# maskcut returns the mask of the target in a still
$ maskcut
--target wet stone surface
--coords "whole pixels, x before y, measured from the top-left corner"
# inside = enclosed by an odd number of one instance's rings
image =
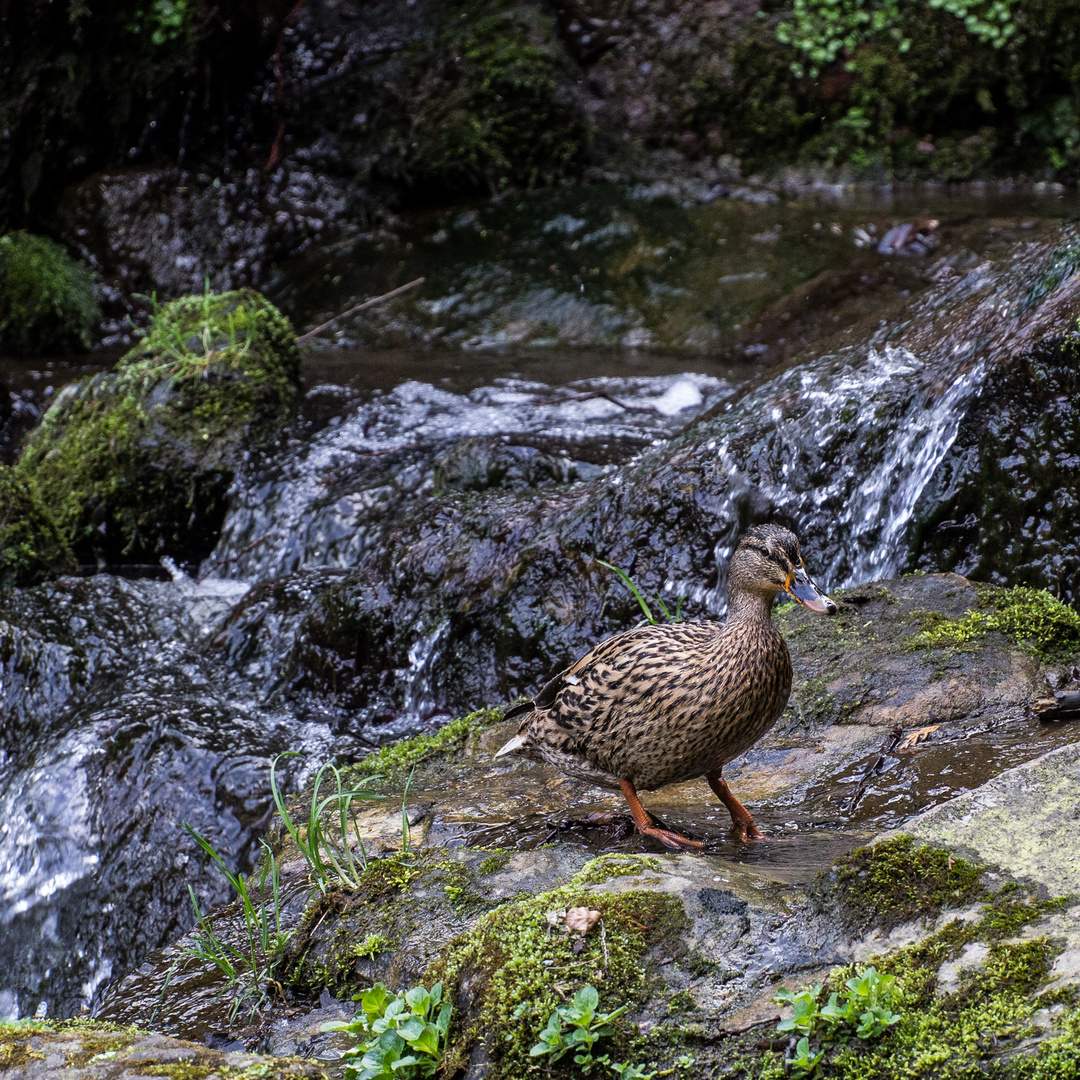
[[[517,1076],[491,1018],[517,1033],[516,1003],[559,997],[590,981],[611,1004],[630,1004],[623,1031],[649,1035],[648,1057],[662,1065],[693,1046],[701,1076],[721,1076],[737,1052],[761,1059],[780,1011],[773,1000],[778,986],[801,987],[822,979],[833,966],[852,963],[908,964],[926,948],[944,996],[982,976],[984,965],[1007,949],[1039,948],[1047,936],[1055,942],[1049,967],[1034,988],[1066,996],[1080,981],[1073,907],[1040,903],[1071,889],[1073,850],[1061,842],[1060,820],[1072,802],[1077,747],[1072,742],[983,783],[971,772],[956,780],[974,790],[946,802],[940,789],[930,796],[937,808],[904,817],[900,835],[880,831],[889,814],[859,815],[821,830],[780,826],[775,814],[789,812],[783,788],[764,795],[774,749],[750,754],[731,774],[733,788],[780,840],[741,846],[722,839],[727,822],[689,808],[709,802],[705,790],[664,789],[645,800],[669,825],[719,836],[706,854],[677,854],[599,829],[558,828],[561,820],[612,804],[610,798],[526,761],[508,766],[491,760],[509,727],[488,716],[438,750],[416,749],[420,764],[409,800],[411,853],[401,853],[400,816],[383,806],[361,813],[358,828],[372,861],[357,890],[302,903],[297,876],[287,903],[286,923],[296,928],[279,975],[294,997],[255,1027],[233,1029],[233,1035],[262,1050],[298,1052],[332,1064],[342,1045],[315,1031],[315,1021],[338,1014],[349,995],[379,980],[402,986],[445,977],[456,995],[458,1037],[469,1050],[465,1076]],[[152,1009],[161,1028],[205,1039],[229,1028],[213,986],[183,975],[164,992],[161,982],[178,955],[170,949],[114,990],[103,1009],[107,1018],[141,1024]],[[413,762],[406,742],[369,763],[392,779]],[[576,934],[563,926],[570,905],[598,911],[601,930]],[[640,936],[631,981],[616,963],[627,927]],[[1059,1007],[1024,1045],[1033,1054],[1065,1014]],[[909,749],[906,770],[918,775],[932,752],[917,741]],[[286,840],[280,848],[290,875],[301,870]],[[523,985],[507,980],[511,970],[527,973]],[[549,834],[541,835],[529,823],[543,818]],[[876,847],[845,853],[876,837]],[[802,784],[814,772],[804,762]]]
[[[299,1060],[277,1060],[241,1051],[222,1051],[160,1035],[85,1026],[50,1031],[47,1025],[29,1025],[25,1027],[0,1026],[4,1057],[0,1061],[0,1074],[35,1080],[39,1078],[61,1078],[65,1080],[148,1080],[151,1076],[197,1077],[201,1080],[219,1080],[261,1077],[273,1080],[325,1080],[327,1073],[317,1065]]]

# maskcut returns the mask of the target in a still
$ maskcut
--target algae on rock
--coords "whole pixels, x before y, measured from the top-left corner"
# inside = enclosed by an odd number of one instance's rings
[[[48,349],[90,348],[102,314],[93,290],[93,276],[59,245],[47,238],[20,231],[0,236],[0,346],[9,351],[38,354]]]
[[[454,14],[424,60],[426,71],[413,91],[408,169],[421,182],[467,190],[486,187],[494,191],[512,184],[530,186],[552,183],[574,173],[588,141],[588,127],[567,89],[570,79],[569,66],[558,45],[550,19],[534,6],[473,1]]]
[[[52,511],[63,536],[78,549],[112,560],[169,554],[197,558],[211,549],[224,516],[228,486],[252,449],[266,444],[280,431],[299,393],[300,357],[288,320],[256,291],[243,291],[181,298],[158,310],[144,339],[112,370],[64,388],[32,434],[14,470]]]
[[[77,567],[73,552],[34,490],[7,466],[0,464],[0,588],[31,584],[45,575],[75,571]]]

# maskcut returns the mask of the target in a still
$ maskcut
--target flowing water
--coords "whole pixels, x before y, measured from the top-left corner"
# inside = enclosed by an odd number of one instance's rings
[[[723,610],[723,569],[749,506],[768,505],[802,522],[817,574],[829,588],[893,574],[906,566],[918,512],[988,375],[994,349],[897,345],[889,330],[933,282],[958,281],[950,303],[1019,305],[1030,285],[1021,259],[1010,282],[980,275],[979,267],[1020,238],[1051,235],[1076,205],[1055,195],[1002,193],[979,200],[923,193],[853,202],[686,198],[678,190],[598,188],[512,198],[408,221],[392,233],[311,254],[273,282],[273,293],[303,324],[424,273],[425,287],[359,321],[343,321],[323,338],[357,346],[313,353],[306,359],[304,424],[290,447],[238,483],[218,547],[198,570],[161,569],[157,581],[126,581],[104,575],[7,595],[0,606],[0,954],[0,1015],[70,1012],[97,1002],[105,985],[191,924],[186,885],[193,882],[204,906],[226,895],[177,826],[185,818],[211,837],[234,866],[249,865],[270,812],[267,765],[282,750],[304,750],[310,765],[419,729],[446,704],[434,673],[456,644],[444,623],[417,624],[402,667],[382,674],[404,687],[391,723],[368,729],[363,714],[332,696],[278,696],[277,672],[327,588],[372,554],[393,549],[400,523],[449,491],[473,492],[478,506],[517,507],[617,490],[624,477],[662,459],[672,438],[698,449],[728,487],[704,509],[719,575],[711,583],[673,568],[660,584],[714,614]],[[764,822],[791,842],[720,854],[766,865],[781,879],[799,881],[871,832],[1075,735],[1074,727],[1014,724],[905,758],[880,751],[880,731],[866,732],[784,790],[759,790]],[[504,787],[493,781],[484,806],[443,798],[434,834],[451,842],[534,846],[576,810],[606,803],[539,775]],[[9,362],[0,368],[15,404],[0,416],[4,439],[37,417],[57,386],[83,369],[61,362]],[[213,647],[238,604],[266,608],[269,642],[250,634],[243,663]],[[676,827],[715,829],[723,824],[694,791],[658,795],[656,809]],[[887,255],[877,250],[895,226],[928,221],[923,252]],[[741,768],[746,791],[784,763],[750,753]],[[570,827],[565,840],[601,850],[612,838]],[[273,608],[277,578],[286,581],[289,609]],[[867,345],[866,325],[885,324]]]

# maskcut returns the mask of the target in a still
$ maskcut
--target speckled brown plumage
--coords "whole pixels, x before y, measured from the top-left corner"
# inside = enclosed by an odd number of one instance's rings
[[[779,526],[758,526],[747,532],[733,556],[729,578],[729,615],[724,624],[697,622],[646,626],[620,633],[602,642],[549,682],[532,702],[517,707],[509,715],[523,715],[518,735],[500,751],[546,761],[569,774],[601,786],[619,788],[626,794],[639,829],[672,845],[698,844],[656,827],[636,802],[636,789],[651,790],[703,776],[730,809],[735,824],[746,837],[761,836],[748,812],[728,793],[720,774],[724,764],[747,750],[772,727],[786,706],[792,679],[791,661],[783,638],[772,622],[771,609],[776,593],[783,590],[816,611],[836,611],[832,601],[818,593],[806,577],[796,536]]]

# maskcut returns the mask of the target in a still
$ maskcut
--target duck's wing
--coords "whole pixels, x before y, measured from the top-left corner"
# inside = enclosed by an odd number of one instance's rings
[[[598,728],[606,729],[612,717],[621,713],[627,704],[648,692],[647,686],[667,669],[672,678],[678,678],[682,653],[700,648],[705,639],[716,633],[716,628],[703,622],[644,626],[619,633],[597,645],[573,664],[552,678],[531,701],[516,705],[505,717],[522,716],[519,733],[502,748],[496,756],[518,750],[537,740],[571,744],[588,739]]]
[[[504,721],[521,716],[518,734],[506,743],[494,756],[498,758],[522,749],[533,740],[529,737],[540,733],[531,731],[536,722],[538,713],[547,713],[562,695],[572,700],[565,702],[573,713],[572,703],[579,697],[582,687],[607,682],[629,650],[636,653],[635,646],[652,640],[656,626],[647,626],[621,632],[599,643],[576,661],[550,679],[533,699],[517,704],[504,714]],[[567,723],[559,717],[561,743],[570,735]],[[566,709],[558,709],[557,713],[562,714]]]

